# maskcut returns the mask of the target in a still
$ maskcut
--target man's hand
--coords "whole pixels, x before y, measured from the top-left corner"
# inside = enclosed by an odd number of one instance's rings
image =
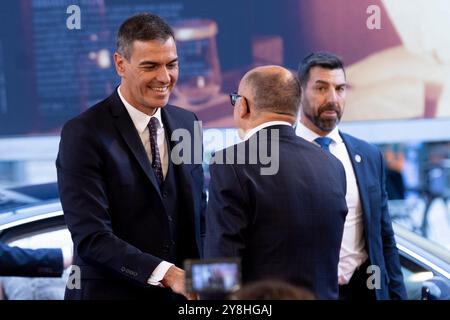
[[[198,295],[194,293],[190,293],[186,292],[185,281],[185,271],[173,265],[169,268],[164,277],[161,281],[161,283],[164,287],[168,287],[172,289],[176,293],[180,294],[184,296],[189,300],[198,300]]]

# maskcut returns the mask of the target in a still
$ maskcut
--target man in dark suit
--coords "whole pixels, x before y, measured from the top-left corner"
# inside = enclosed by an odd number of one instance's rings
[[[234,111],[234,119],[240,135],[245,141],[216,153],[210,167],[211,179],[206,220],[205,257],[213,258],[228,257],[240,257],[242,261],[242,278],[244,283],[267,279],[283,280],[310,290],[320,299],[334,299],[338,298],[337,266],[344,222],[347,210],[345,202],[345,174],[342,165],[335,159],[296,135],[292,126],[297,118],[300,99],[300,88],[297,78],[286,69],[274,65],[252,69],[241,80],[238,93],[230,95]]]
[[[178,60],[173,31],[161,18],[152,14],[138,14],[126,20],[119,29],[114,57],[116,70],[121,78],[121,84],[110,96],[66,124],[62,131],[57,166],[59,188],[66,221],[74,243],[75,264],[81,268],[81,289],[66,290],[66,299],[148,299],[166,301],[180,298],[180,294],[190,299],[196,296],[186,293],[184,281],[185,273],[180,267],[186,258],[198,258],[201,251],[201,214],[204,207],[203,176],[201,161],[176,157],[184,153],[189,154],[202,149],[201,130],[193,113],[167,104],[178,77]],[[174,153],[173,133],[190,134],[189,148]]]
[[[380,151],[371,144],[339,131],[337,125],[343,113],[346,93],[346,78],[343,64],[337,56],[326,52],[317,52],[306,56],[300,64],[298,74],[303,90],[300,122],[297,128],[297,134],[321,148],[327,153],[331,153],[341,161],[345,169],[347,182],[346,200],[349,211],[346,219],[340,255],[339,269],[340,299],[407,299],[396,244],[387,205],[383,157]]]
[[[72,261],[71,254],[67,253],[64,255],[62,249],[28,249],[17,247],[12,247],[6,244],[0,242],[0,276],[34,277],[57,277],[61,276],[65,268],[69,267]]]

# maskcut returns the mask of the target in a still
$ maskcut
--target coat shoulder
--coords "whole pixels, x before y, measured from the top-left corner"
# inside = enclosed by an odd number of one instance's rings
[[[355,147],[366,152],[371,155],[376,156],[380,155],[380,151],[377,146],[366,141],[355,137],[349,134],[343,133],[341,131],[341,135],[345,142],[347,147]]]
[[[188,119],[198,119],[195,113],[191,111],[184,109],[180,107],[168,104],[164,108],[167,112],[171,114],[172,116],[177,117]]]
[[[83,129],[87,129],[95,131],[101,124],[105,122],[106,117],[109,112],[107,107],[109,98],[107,98],[90,107],[78,115],[72,118],[65,123],[62,129],[64,131],[69,128],[72,130],[77,129],[81,130]]]

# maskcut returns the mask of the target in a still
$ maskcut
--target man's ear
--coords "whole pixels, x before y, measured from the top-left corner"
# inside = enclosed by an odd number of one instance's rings
[[[250,107],[248,103],[248,100],[244,98],[242,98],[238,106],[238,113],[240,118],[244,118],[249,116],[250,112]]]
[[[114,58],[115,66],[117,74],[121,77],[124,77],[125,73],[125,65],[126,61],[125,57],[116,52],[114,54]]]

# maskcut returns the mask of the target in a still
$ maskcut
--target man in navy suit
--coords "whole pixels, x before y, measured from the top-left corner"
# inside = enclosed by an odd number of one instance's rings
[[[74,243],[75,264],[81,268],[81,289],[66,289],[66,299],[150,299],[154,302],[176,300],[184,297],[191,299],[196,297],[186,292],[184,283],[185,273],[180,267],[186,258],[199,258],[201,250],[201,218],[205,203],[201,160],[172,161],[171,153],[176,145],[172,135],[177,128],[191,136],[190,150],[181,150],[188,154],[202,147],[201,130],[193,113],[167,104],[178,77],[178,60],[173,31],[165,21],[153,14],[138,14],[127,19],[120,27],[117,37],[117,47],[114,56],[116,70],[121,78],[121,84],[110,96],[77,117],[66,123],[62,131],[58,157],[56,161],[60,194],[66,221]]]
[[[61,276],[64,269],[70,266],[72,260],[71,255],[67,253],[64,256],[62,249],[27,249],[8,245],[0,242],[0,276],[36,277],[57,277]]]
[[[344,222],[347,211],[345,200],[345,172],[339,161],[303,139],[296,136],[293,126],[297,118],[300,99],[300,87],[295,75],[283,68],[275,66],[254,68],[244,76],[240,83],[238,93],[230,95],[234,111],[234,120],[240,135],[245,141],[216,153],[210,166],[211,179],[206,220],[205,258],[238,257],[242,258],[242,277],[244,283],[268,279],[283,280],[310,290],[318,299],[338,299],[337,266]]]
[[[387,205],[387,195],[385,189],[384,163],[381,152],[371,144],[339,131],[337,125],[343,113],[346,93],[346,77],[342,61],[333,54],[325,52],[317,52],[309,55],[300,63],[298,75],[303,91],[300,122],[297,128],[297,134],[321,148],[327,153],[331,153],[341,161],[345,169],[347,182],[346,200],[349,209],[345,224],[338,271],[341,299],[407,299],[400,266],[398,253]]]

